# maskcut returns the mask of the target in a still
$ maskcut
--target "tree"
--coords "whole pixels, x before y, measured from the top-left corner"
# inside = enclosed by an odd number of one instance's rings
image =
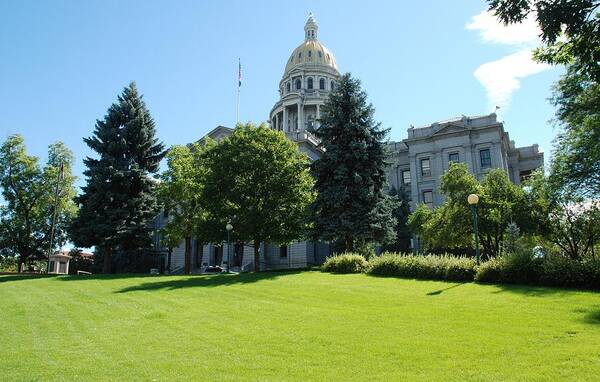
[[[595,256],[595,247],[600,240],[600,200],[586,199],[568,187],[559,187],[541,172],[537,171],[528,179],[526,197],[530,205],[535,206],[532,210],[532,220],[537,224],[537,231],[544,239],[560,248],[561,252],[575,260],[580,260],[588,256]]]
[[[395,233],[396,237],[394,241],[382,247],[386,251],[391,251],[395,252],[408,253],[411,248],[411,231],[408,225],[408,218],[410,214],[410,207],[408,194],[404,188],[398,190],[394,187],[392,187],[389,192],[389,196],[397,199],[398,202],[392,212],[392,216],[396,219]]]
[[[192,237],[200,232],[200,225],[204,215],[200,200],[203,184],[203,177],[205,170],[203,160],[204,147],[197,143],[189,146],[175,146],[170,149],[167,155],[167,161],[168,169],[161,175],[160,196],[164,208],[169,212],[169,219],[164,229],[165,238],[171,243],[180,243],[183,239],[185,243],[184,272],[189,274],[191,270]]]
[[[40,167],[38,158],[27,155],[23,137],[19,135],[12,135],[0,146],[0,184],[5,205],[0,207],[0,245],[3,255],[19,256],[18,267],[19,272],[23,263],[38,259],[46,258],[49,250],[52,252],[66,241],[66,229],[77,209],[72,201],[75,194],[74,184],[75,178],[70,172],[74,159],[72,152],[60,141],[49,146],[47,163],[44,169]],[[55,207],[57,215],[52,246],[50,240],[52,223]]]
[[[440,192],[445,196],[445,203],[431,211],[424,205],[420,205],[415,212],[409,218],[409,225],[422,239],[425,245],[431,249],[436,248],[452,249],[457,248],[473,248],[472,239],[473,235],[471,214],[467,199],[468,195],[474,193],[480,195],[480,201],[478,206],[479,230],[484,256],[491,258],[499,255],[508,225],[513,222],[520,226],[529,227],[525,222],[530,219],[526,205],[522,189],[510,182],[506,173],[501,169],[493,169],[484,178],[482,182],[478,182],[474,175],[470,174],[465,163],[451,163],[449,169],[441,178]]]
[[[554,183],[559,187],[566,187],[588,197],[600,198],[600,83],[593,81],[589,76],[577,72],[573,66],[569,66],[567,72],[557,83],[554,88],[553,104],[557,107],[556,119],[562,130],[556,139],[554,156],[551,165],[550,181]]]
[[[316,179],[317,198],[312,206],[314,223],[313,236],[318,239],[336,243],[344,251],[355,251],[372,242],[384,244],[394,240],[396,222],[391,213],[396,206],[395,200],[384,193],[387,152],[382,141],[390,129],[382,130],[379,123],[374,122],[374,107],[367,103],[367,94],[361,90],[360,81],[345,73],[321,110],[320,127],[312,132],[321,140],[320,146],[325,150],[321,158],[313,162],[312,169]]]
[[[98,246],[104,256],[103,272],[111,272],[111,259],[115,249],[124,252],[148,247],[150,242],[150,229],[148,222],[156,213],[155,180],[150,177],[158,171],[160,161],[164,155],[163,146],[155,136],[155,124],[133,81],[111,106],[103,120],[97,120],[93,136],[83,139],[85,143],[99,155],[98,159],[88,157],[84,160],[86,184],[82,189],[83,193],[77,198],[80,208],[79,214],[71,226],[70,233],[76,245],[82,247]]]
[[[535,53],[536,58],[541,61],[553,64],[574,64],[576,71],[585,74],[599,83],[600,78],[600,1],[596,0],[488,0],[491,9],[505,23],[519,23],[531,15],[535,17],[541,30],[541,36],[543,44]]]
[[[301,238],[305,232],[307,219],[307,207],[314,197],[313,180],[309,172],[309,160],[307,156],[299,152],[295,143],[288,139],[280,132],[269,129],[264,123],[257,127],[250,123],[236,126],[233,134],[205,152],[206,173],[201,196],[202,206],[206,212],[203,236],[210,242],[222,242],[225,238],[225,226],[230,219],[233,226],[234,239],[252,243],[254,248],[254,268],[257,272],[260,268],[259,249],[262,242],[286,243]]]

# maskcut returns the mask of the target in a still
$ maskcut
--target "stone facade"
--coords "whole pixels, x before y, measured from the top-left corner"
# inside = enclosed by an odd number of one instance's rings
[[[413,127],[408,129],[408,137],[400,142],[390,142],[389,147],[392,154],[391,165],[388,169],[388,182],[390,187],[403,188],[408,191],[411,198],[411,208],[415,208],[417,203],[425,203],[433,207],[441,204],[444,198],[439,194],[440,177],[449,168],[449,163],[453,161],[466,163],[471,172],[480,180],[491,168],[503,168],[513,183],[518,184],[534,170],[543,166],[544,158],[537,145],[516,148],[514,141],[510,140],[509,135],[504,129],[503,123],[498,121],[495,113],[489,115],[470,117],[465,116],[417,128]]]

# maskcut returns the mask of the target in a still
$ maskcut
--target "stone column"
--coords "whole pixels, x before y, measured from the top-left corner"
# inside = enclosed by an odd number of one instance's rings
[[[279,113],[277,112],[275,116],[275,130],[279,131]]]
[[[297,107],[298,105],[298,114],[297,118],[298,122],[297,129],[300,131],[304,131],[305,127],[304,124],[303,105],[301,102],[298,102]]]
[[[287,108],[284,104],[283,109],[283,128],[284,132],[287,132],[289,128],[288,123],[288,113]]]
[[[319,122],[320,116],[320,106],[318,103],[316,106],[316,117],[317,121],[315,123],[315,128],[321,127],[320,126],[320,120]]]

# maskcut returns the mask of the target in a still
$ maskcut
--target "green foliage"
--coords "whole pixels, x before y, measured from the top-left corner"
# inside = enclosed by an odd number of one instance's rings
[[[360,273],[365,272],[369,264],[367,260],[362,255],[350,253],[344,253],[342,254],[336,255],[328,257],[322,266],[321,269],[326,272],[339,273]]]
[[[432,255],[422,256],[415,256],[391,253],[387,253],[373,259],[369,262],[368,273],[372,275],[406,277],[410,278],[442,280],[457,281],[472,281],[475,273],[476,264],[474,260],[462,257],[456,257],[447,255],[439,256]]]
[[[259,271],[259,247],[261,242],[287,243],[300,238],[306,233],[308,216],[308,206],[314,199],[313,179],[309,173],[309,158],[300,152],[295,143],[285,137],[283,133],[270,129],[264,123],[259,126],[248,124],[237,126],[232,134],[205,152],[206,173],[201,195],[202,207],[206,212],[212,231],[202,231],[206,240],[212,242],[222,242],[226,236],[225,226],[229,220],[233,226],[232,239],[252,243],[255,251],[254,269]]]
[[[534,16],[541,30],[542,45],[536,52],[536,59],[553,64],[564,64],[575,63],[577,71],[585,73],[600,82],[600,3],[596,0],[578,0],[574,1],[558,0],[488,0],[491,9],[505,23],[519,23],[529,16]]]
[[[575,261],[569,257],[558,255],[548,255],[544,260],[541,267],[540,283],[544,285],[554,286],[582,288],[600,290],[600,259],[591,258],[587,258],[582,261]]]
[[[474,175],[469,173],[467,165],[463,163],[451,163],[448,170],[441,178],[440,192],[446,197],[443,205],[431,211],[425,205],[420,205],[409,218],[409,225],[413,231],[420,235],[426,247],[430,249],[439,248],[453,249],[458,248],[473,248],[473,242],[472,217],[470,207],[467,202],[468,195],[474,193],[479,195],[480,201],[477,208],[480,238],[485,257],[492,258],[499,255],[507,226],[514,221],[529,228],[529,210],[525,202],[525,196],[522,189],[510,182],[506,173],[500,169],[493,169],[487,173],[482,182],[478,182]]]
[[[481,264],[477,269],[475,280],[479,282],[502,283],[525,284],[536,284],[539,282],[542,260],[538,258],[534,258],[532,251],[528,250],[523,250],[512,253],[508,253]]]
[[[7,138],[0,148],[0,185],[4,202],[0,209],[0,254],[8,256],[18,256],[19,264],[45,258],[50,248],[51,225],[55,207],[57,208],[57,215],[52,252],[67,241],[66,229],[76,211],[76,207],[72,200],[75,194],[74,182],[76,178],[71,173],[74,158],[72,153],[61,141],[50,145],[48,149],[48,159],[46,165],[42,168],[37,157],[27,155],[23,136],[14,135]],[[63,177],[59,172],[63,164]]]
[[[158,171],[160,162],[164,154],[163,146],[155,136],[155,124],[141,96],[138,92],[135,83],[131,83],[118,98],[117,102],[110,106],[103,120],[97,120],[93,136],[83,140],[98,155],[97,159],[88,157],[84,160],[86,184],[82,189],[83,193],[77,198],[80,208],[79,214],[71,226],[70,231],[74,243],[80,247],[89,247],[96,246],[104,249],[104,272],[110,272],[112,267],[110,262],[113,251],[118,249],[124,257],[128,253],[134,253],[150,245],[150,229],[148,222],[157,212],[155,185],[156,181],[150,177]]]
[[[398,252],[408,252],[411,248],[411,240],[412,234],[408,224],[408,220],[410,215],[410,207],[409,196],[406,190],[402,188],[398,190],[394,187],[392,187],[388,195],[397,199],[396,208],[393,208],[392,215],[396,220],[396,225],[395,229],[396,237],[394,241],[383,246],[383,251]]]
[[[313,205],[313,236],[318,239],[335,243],[344,251],[355,251],[366,243],[388,243],[394,239],[396,222],[391,214],[397,203],[384,193],[386,160],[388,155],[382,141],[390,129],[381,129],[380,124],[374,121],[374,108],[367,101],[367,94],[361,90],[360,81],[345,73],[321,110],[320,127],[312,132],[321,140],[321,146],[325,151],[321,158],[315,161],[312,168],[316,179],[317,197]]]
[[[586,199],[570,188],[561,188],[552,183],[551,178],[546,177],[541,171],[532,175],[528,182],[526,197],[530,205],[535,206],[532,210],[532,219],[536,224],[536,229],[544,239],[558,247],[566,255],[575,260],[581,260],[589,256],[594,256],[595,248],[600,241],[600,201]]]
[[[213,144],[211,142],[204,146],[198,143],[188,146],[173,146],[167,154],[167,169],[161,176],[161,182],[159,186],[159,198],[165,210],[169,212],[168,221],[164,228],[164,243],[169,247],[176,247],[185,240],[185,252],[184,271],[188,274],[191,270],[191,239],[194,235],[199,240],[202,233],[201,227],[206,215],[200,201],[206,170],[205,166],[204,153]]]
[[[0,255],[0,272],[17,272],[19,262],[17,257],[13,256],[6,256]]]
[[[556,138],[555,149],[551,166],[550,180],[559,187],[566,187],[584,196],[600,199],[600,83],[583,74],[578,73],[573,66],[569,66],[567,72],[555,85],[552,101],[557,108],[556,115],[556,121],[562,129]]]

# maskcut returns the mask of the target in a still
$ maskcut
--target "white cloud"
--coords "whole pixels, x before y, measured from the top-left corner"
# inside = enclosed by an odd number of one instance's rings
[[[520,88],[520,80],[528,76],[539,73],[549,68],[549,65],[535,62],[532,57],[532,49],[540,43],[540,31],[533,17],[529,17],[520,24],[503,25],[493,14],[486,10],[477,15],[473,16],[471,20],[465,27],[478,32],[483,42],[487,43],[503,45],[515,48],[516,52],[505,56],[497,60],[484,63],[475,70],[474,75],[487,91],[488,106],[491,111],[496,106],[500,106],[502,111],[506,111],[510,103],[513,93]]]
[[[530,16],[521,23],[505,25],[498,20],[490,11],[484,11],[479,14],[472,17],[470,22],[466,25],[466,29],[478,31],[483,41],[498,44],[518,46],[526,46],[530,47],[538,44],[540,40],[539,36],[540,32],[534,17]]]

